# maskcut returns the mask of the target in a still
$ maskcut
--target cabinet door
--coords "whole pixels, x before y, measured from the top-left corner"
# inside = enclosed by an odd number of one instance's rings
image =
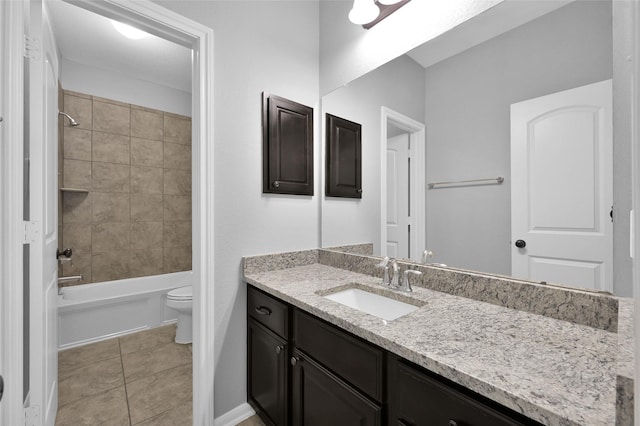
[[[292,425],[317,426],[337,425],[344,426],[372,426],[381,424],[381,408],[344,382],[297,350],[291,360],[292,366]]]
[[[248,370],[247,385],[249,402],[267,424],[282,426],[287,425],[287,343],[282,339],[249,317],[248,324]]]
[[[425,374],[420,371],[402,363],[398,363],[394,399],[398,425],[424,425],[477,426],[514,426],[523,424],[506,416],[490,407]]]

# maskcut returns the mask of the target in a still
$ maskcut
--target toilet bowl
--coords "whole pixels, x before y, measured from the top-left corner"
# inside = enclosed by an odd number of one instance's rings
[[[171,308],[177,311],[177,326],[175,342],[181,344],[188,344],[192,342],[192,286],[185,286],[169,291],[167,295],[167,307]]]

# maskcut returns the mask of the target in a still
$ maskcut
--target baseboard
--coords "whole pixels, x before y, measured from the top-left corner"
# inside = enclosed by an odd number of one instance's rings
[[[220,416],[215,419],[215,426],[234,426],[243,421],[247,419],[255,414],[255,412],[251,406],[247,403],[244,403]]]

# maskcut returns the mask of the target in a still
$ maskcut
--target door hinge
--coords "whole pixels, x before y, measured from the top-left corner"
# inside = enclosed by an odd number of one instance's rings
[[[36,405],[37,406],[30,406],[25,408],[25,426],[40,426],[40,407]]]
[[[30,37],[26,35],[24,37],[24,57],[31,60],[40,60],[40,52],[41,52],[39,40]]]
[[[36,242],[39,235],[40,231],[39,223],[34,221],[24,221],[24,237],[23,244],[30,244]]]

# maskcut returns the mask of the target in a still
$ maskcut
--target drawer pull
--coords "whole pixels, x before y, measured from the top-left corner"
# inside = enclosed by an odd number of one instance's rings
[[[284,348],[283,346],[279,345],[280,346],[276,346],[276,353],[279,354],[281,353]]]
[[[257,313],[261,314],[262,315],[270,315],[272,311],[268,308],[263,306],[257,306],[255,309]]]
[[[458,423],[454,420],[449,420],[448,426],[458,426]]]
[[[292,366],[298,365],[296,364],[301,361],[300,360],[300,359],[301,358],[293,356],[295,357],[291,357],[290,362]]]

